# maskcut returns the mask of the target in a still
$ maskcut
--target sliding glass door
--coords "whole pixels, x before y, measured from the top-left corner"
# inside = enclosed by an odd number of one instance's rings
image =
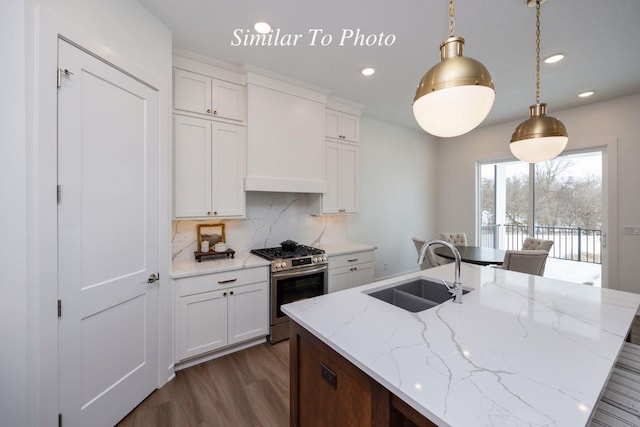
[[[479,163],[479,220],[478,240],[481,246],[505,249],[521,249],[524,239],[528,236],[554,241],[544,276],[600,286],[603,237],[603,197],[602,150],[567,153],[552,160],[531,165],[518,161]]]

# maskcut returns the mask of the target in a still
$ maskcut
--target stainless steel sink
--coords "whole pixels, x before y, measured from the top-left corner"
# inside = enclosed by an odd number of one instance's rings
[[[454,297],[440,280],[420,278],[420,279],[402,283],[395,286],[368,293],[368,295],[411,312],[419,312],[436,306]],[[463,294],[470,292],[470,289],[463,289]]]

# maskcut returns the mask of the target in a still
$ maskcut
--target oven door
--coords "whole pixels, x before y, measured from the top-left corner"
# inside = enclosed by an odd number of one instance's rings
[[[322,295],[327,293],[328,279],[328,265],[301,268],[293,271],[281,272],[273,272],[271,278],[271,294],[270,323],[273,325],[279,323],[285,322],[289,319],[281,310],[282,305],[296,301]]]

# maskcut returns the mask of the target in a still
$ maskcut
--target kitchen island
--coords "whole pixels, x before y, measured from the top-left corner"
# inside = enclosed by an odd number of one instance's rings
[[[437,425],[466,426],[538,425],[583,426],[587,424],[611,371],[640,303],[640,295],[598,288],[486,267],[462,264],[462,284],[473,291],[464,295],[462,305],[449,301],[431,309],[413,313],[371,297],[367,293],[425,276],[449,281],[453,280],[453,263],[441,267],[425,270],[351,289],[285,305],[283,309],[293,322],[292,335],[301,330],[335,353],[317,373],[317,385],[328,384],[335,389],[348,381],[332,371],[330,364],[340,357],[388,392],[391,397]],[[300,335],[292,336],[292,417],[298,416],[298,407],[313,414],[315,403],[298,394],[300,381],[309,379],[307,373],[297,372],[306,360],[299,360]],[[373,390],[370,404],[372,420],[390,418],[389,409],[377,404],[388,399],[356,375],[355,385]],[[347,396],[358,394],[347,391]]]

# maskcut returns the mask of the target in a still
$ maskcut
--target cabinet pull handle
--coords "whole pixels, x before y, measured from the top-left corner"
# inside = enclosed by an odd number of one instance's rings
[[[230,291],[230,295],[233,295],[235,293],[232,291]]]
[[[210,216],[211,214],[210,210],[209,212],[208,210],[207,215]]]
[[[213,213],[214,216],[217,216],[218,214],[217,210],[216,212],[215,210]]]
[[[223,295],[223,297],[226,297],[227,296],[227,292],[224,292]]]
[[[353,258],[355,259],[349,259],[348,262],[354,262],[358,261],[358,258]]]
[[[207,109],[206,112],[207,114],[211,114],[211,109]]]
[[[218,281],[219,284],[224,284],[231,283],[237,281],[237,278],[233,278],[235,279],[230,279]]]
[[[339,212],[346,212],[346,209],[339,209]]]
[[[217,110],[214,110],[213,113],[215,115],[219,114],[218,113]]]

